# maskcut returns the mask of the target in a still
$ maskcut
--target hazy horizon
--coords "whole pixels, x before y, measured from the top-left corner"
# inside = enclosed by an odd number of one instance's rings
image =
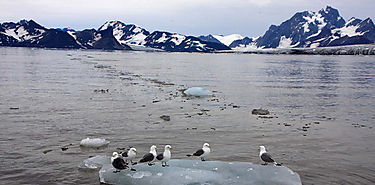
[[[109,0],[104,4],[96,0],[91,1],[87,0],[76,1],[70,0],[58,0],[51,2],[47,0],[22,0],[12,1],[0,0],[0,10],[3,14],[0,18],[0,22],[5,22],[10,21],[17,22],[22,19],[32,19],[42,25],[49,28],[62,28],[69,27],[73,29],[80,30],[93,28],[97,29],[107,21],[116,20],[129,24],[135,24],[144,28],[150,31],[158,30],[195,36],[213,34],[220,35],[239,34],[250,37],[263,35],[272,24],[278,25],[292,16],[297,12],[306,11],[318,11],[328,5],[339,10],[341,16],[346,20],[352,17],[363,19],[369,17],[374,20],[375,14],[375,3],[371,0],[359,0],[355,1],[347,0],[342,0],[339,2],[331,0],[321,0],[317,1],[305,0],[286,0],[282,2],[275,0],[265,0],[260,2],[255,0],[234,0],[230,2],[223,0],[208,0],[204,1],[196,0],[182,0],[178,1],[170,0],[161,0],[154,4],[151,0],[130,0],[126,2],[118,0]]]

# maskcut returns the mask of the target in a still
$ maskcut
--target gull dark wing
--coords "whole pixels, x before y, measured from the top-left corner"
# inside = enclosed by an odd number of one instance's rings
[[[273,163],[274,161],[271,156],[271,155],[267,153],[263,153],[261,156],[261,159],[266,162]]]
[[[128,167],[123,159],[119,158],[115,158],[117,159],[114,159],[112,163],[113,167],[115,167],[117,169],[126,169]]]
[[[204,153],[203,149],[199,149],[201,150],[198,150],[192,155],[196,156],[200,156]]]
[[[128,157],[128,149],[126,152],[125,150],[122,154],[123,157]]]
[[[164,158],[163,153],[160,154],[156,156],[158,157],[155,157],[159,160],[162,160]]]
[[[138,162],[148,162],[153,160],[154,159],[154,155],[150,153],[146,154],[145,154],[141,160]]]

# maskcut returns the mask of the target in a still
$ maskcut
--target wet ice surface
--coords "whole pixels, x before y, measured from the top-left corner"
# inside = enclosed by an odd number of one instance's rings
[[[196,96],[200,97],[211,96],[212,94],[213,93],[209,90],[205,89],[201,87],[191,87],[184,91],[184,94],[188,96]]]
[[[105,164],[110,164],[111,160],[110,157],[106,156],[99,155],[87,159],[82,162],[81,163],[78,167],[80,168],[78,169],[88,169],[90,170],[95,169],[99,169]]]
[[[105,139],[99,138],[88,138],[81,140],[80,145],[80,146],[85,147],[89,147],[93,148],[102,147],[107,145],[111,142]]]
[[[109,157],[101,156],[95,156],[82,162],[80,166],[81,169],[100,169],[99,174],[100,182],[108,184],[122,184],[126,185],[149,184],[161,185],[178,184],[182,185],[195,184],[206,184],[225,185],[234,184],[241,185],[262,184],[267,185],[271,184],[288,185],[297,185],[301,184],[299,175],[288,168],[287,167],[255,165],[247,162],[231,162],[209,161],[204,162],[197,160],[177,160],[175,159],[168,162],[169,167],[161,167],[160,162],[153,166],[149,166],[146,164],[140,164],[132,166],[136,171],[123,170],[117,173],[114,173],[115,170],[110,163]]]
[[[311,56],[212,54],[84,51],[78,50],[52,50],[21,48],[0,48],[0,162],[0,183],[7,184],[94,184],[99,183],[97,170],[78,170],[77,165],[90,156],[110,155],[119,148],[135,147],[140,153],[137,159],[149,151],[150,146],[154,144],[161,148],[168,144],[173,145],[172,159],[186,159],[186,155],[199,149],[205,141],[211,144],[212,150],[208,160],[217,161],[239,161],[260,164],[257,148],[263,144],[273,158],[299,174],[304,184],[374,184],[375,165],[373,158],[375,154],[374,113],[375,103],[374,56]],[[180,91],[190,87],[203,87],[212,91],[214,96],[205,98],[183,97]],[[85,148],[79,146],[81,139],[88,138],[104,138],[111,142],[106,148]],[[268,109],[271,113],[266,117],[252,115],[251,111],[256,108]],[[170,121],[162,121],[161,115],[170,115]]]

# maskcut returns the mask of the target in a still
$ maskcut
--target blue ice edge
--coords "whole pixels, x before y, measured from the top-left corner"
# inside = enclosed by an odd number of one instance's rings
[[[124,170],[118,173],[114,173],[115,170],[110,163],[109,157],[103,156],[98,156],[84,160],[79,167],[82,169],[99,169],[99,177],[101,183],[110,184],[117,184],[136,185],[140,184],[145,185],[151,184],[158,185],[169,185],[173,184],[184,185],[198,185],[202,184],[209,185],[228,185],[232,184],[241,185],[249,185],[253,184],[260,185],[302,185],[299,175],[288,168],[284,166],[276,166],[270,165],[266,166],[253,164],[249,162],[233,162],[211,161],[187,160],[175,159],[168,162],[169,167],[162,167],[160,163],[156,163],[153,167],[146,164],[138,164],[131,167],[138,171],[134,171]]]

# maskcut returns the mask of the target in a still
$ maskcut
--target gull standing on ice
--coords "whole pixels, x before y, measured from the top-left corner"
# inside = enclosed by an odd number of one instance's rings
[[[269,163],[274,163],[274,165],[280,166],[282,165],[278,163],[273,160],[271,155],[270,154],[266,152],[266,150],[264,146],[260,146],[259,150],[260,150],[259,156],[261,160],[265,162],[263,165],[267,165]]]
[[[129,168],[131,167],[128,167],[126,162],[123,159],[117,152],[113,152],[111,159],[111,162],[112,166],[117,170],[113,172],[115,173],[120,172],[120,171],[125,169],[129,169],[133,171],[134,171],[136,170]]]
[[[169,166],[168,164],[167,166],[167,160],[168,162],[171,158],[171,151],[169,151],[173,149],[170,145],[166,145],[163,153],[162,153],[156,156],[158,157],[156,157],[160,162],[161,160],[162,167]]]
[[[208,143],[204,143],[203,148],[198,150],[194,153],[193,154],[189,154],[187,155],[188,157],[192,156],[196,156],[201,158],[202,161],[205,161],[205,157],[208,156],[211,150],[211,148],[209,144]]]
[[[135,158],[137,154],[138,153],[136,149],[132,147],[132,148],[129,149],[129,150],[122,153],[122,156],[125,160],[125,162],[131,161],[129,162],[134,165],[137,163],[135,162],[134,164],[132,160],[135,159]]]
[[[141,163],[148,162],[149,167],[150,166],[155,164],[154,161],[156,160],[157,152],[156,154],[157,150],[157,147],[154,145],[153,144],[150,148],[150,152],[144,155],[142,159],[139,162]]]

